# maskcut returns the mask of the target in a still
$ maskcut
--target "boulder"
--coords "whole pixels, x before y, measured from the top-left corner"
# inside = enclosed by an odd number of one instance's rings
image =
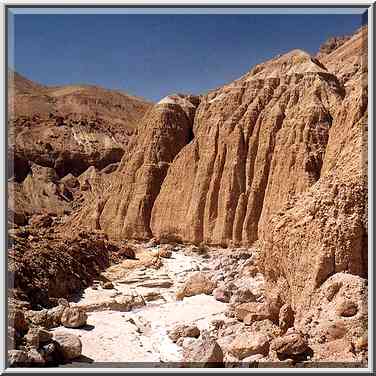
[[[13,349],[8,351],[8,361],[9,367],[22,366],[26,366],[24,365],[28,364],[28,356],[26,351],[21,350],[17,350]]]
[[[142,296],[138,295],[120,295],[114,299],[114,302],[112,306],[113,307],[112,309],[123,311],[130,311],[135,308],[139,308],[145,306],[145,301]]]
[[[200,272],[196,272],[190,276],[184,284],[182,288],[177,292],[177,299],[180,300],[184,298],[184,297],[188,297],[201,294],[211,295],[216,286],[216,284],[212,281],[207,273]]]
[[[197,340],[196,338],[192,337],[181,337],[176,341],[176,345],[180,347],[185,348],[191,347],[194,345]]]
[[[216,340],[208,337],[207,337],[190,342],[188,346],[183,348],[183,362],[189,367],[221,367],[223,364],[223,352]]]
[[[227,303],[230,301],[231,295],[231,291],[229,291],[225,286],[222,286],[215,288],[213,292],[213,295],[215,299],[222,302]]]
[[[256,354],[247,357],[243,359],[242,358],[242,363],[256,363],[264,359],[264,356],[261,354]]]
[[[46,330],[42,328],[38,327],[31,327],[28,331],[25,337],[27,344],[30,346],[38,349],[41,345],[45,344],[51,341],[52,337],[52,334]]]
[[[20,334],[24,334],[27,332],[28,328],[28,324],[25,318],[24,312],[20,309],[9,307],[8,312],[8,325],[12,327]]]
[[[63,360],[61,352],[59,346],[56,341],[51,341],[51,342],[44,345],[40,347],[39,351],[47,363],[60,363],[62,359]]]
[[[351,317],[356,315],[358,311],[358,307],[356,303],[350,300],[345,299],[341,299],[337,304],[336,306],[336,310],[339,316],[346,317]]]
[[[81,308],[79,307],[69,307],[65,308],[61,317],[61,322],[63,326],[70,328],[78,328],[83,326],[86,325],[87,319],[87,315],[85,311]]]
[[[244,303],[254,302],[256,301],[256,297],[250,289],[241,287],[235,290],[232,295],[230,301],[231,304],[235,304]]]
[[[173,330],[168,331],[168,335],[171,340],[176,343],[181,337],[192,337],[197,338],[200,336],[200,332],[199,328],[195,325],[189,324],[180,324],[176,326],[172,329]]]
[[[254,321],[258,321],[268,319],[270,316],[267,305],[266,304],[260,303],[250,302],[252,303],[243,303],[235,306],[235,316],[237,320],[244,321],[247,325]]]
[[[105,289],[114,289],[114,286],[112,282],[110,281],[106,281],[108,282],[103,282],[101,285],[102,288]]]
[[[305,338],[299,333],[295,332],[290,332],[292,333],[287,332],[284,336],[274,339],[271,344],[271,349],[276,352],[278,356],[285,358],[293,358],[297,356],[308,352],[309,348],[308,344]]]
[[[288,304],[284,304],[281,308],[279,314],[279,326],[281,330],[282,334],[286,332],[288,328],[292,327],[294,323],[294,313],[290,305]]]
[[[134,259],[136,258],[136,254],[134,249],[131,246],[127,245],[122,247],[121,248],[118,252],[118,255],[124,258]]]
[[[30,363],[32,365],[38,366],[42,366],[45,364],[45,360],[42,354],[35,348],[32,348],[27,351],[28,363]]]
[[[68,361],[76,358],[80,356],[82,351],[82,345],[81,341],[78,336],[70,333],[62,332],[54,332],[53,337],[54,341],[58,344],[60,352],[64,360]]]
[[[269,340],[267,336],[261,334],[253,333],[242,333],[236,336],[229,346],[229,352],[239,359],[243,359],[249,356],[257,354],[267,355],[269,348]]]

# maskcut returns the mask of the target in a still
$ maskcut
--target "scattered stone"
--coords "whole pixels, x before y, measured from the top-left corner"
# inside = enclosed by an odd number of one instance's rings
[[[172,247],[168,245],[164,245],[159,249],[158,254],[159,257],[167,258],[171,258],[172,254]]]
[[[294,323],[294,313],[290,305],[286,304],[281,307],[279,314],[279,325],[282,334],[286,332],[288,328],[292,327]]]
[[[111,281],[106,281],[108,282],[103,282],[101,283],[101,287],[104,289],[114,289],[114,285],[113,284]]]
[[[8,362],[10,367],[21,366],[25,366],[28,362],[28,356],[26,351],[21,350],[17,350],[13,349],[8,351]]]
[[[224,320],[218,319],[214,319],[216,320],[212,320],[210,324],[211,324],[211,326],[215,329],[213,330],[218,330],[222,328],[224,326],[225,322]]]
[[[188,346],[183,346],[183,358],[188,367],[219,367],[223,366],[223,352],[216,340],[208,337],[207,337],[190,342]]]
[[[80,356],[82,351],[82,344],[78,336],[70,333],[62,332],[53,332],[53,339],[57,342],[59,346],[59,350],[64,360],[72,360]]]
[[[267,336],[261,334],[253,333],[242,333],[236,337],[231,343],[229,347],[229,351],[235,356],[239,359],[243,359],[249,356],[257,354],[267,355],[269,348],[269,340]]]
[[[177,342],[179,338],[184,337],[192,337],[197,338],[200,336],[200,332],[199,328],[195,325],[189,324],[180,324],[176,326],[171,330],[167,332],[170,339],[174,342]]]
[[[287,332],[284,336],[274,339],[271,344],[271,349],[277,353],[277,355],[285,357],[292,357],[306,353],[309,349],[308,344],[304,337],[300,333],[294,332],[291,333]]]
[[[181,289],[177,292],[176,296],[177,300],[181,300],[185,297],[188,297],[201,294],[211,295],[216,286],[216,284],[209,278],[208,274],[201,272],[196,272],[190,276]]]
[[[345,317],[351,317],[356,315],[358,311],[358,307],[357,304],[350,300],[342,299],[337,303],[336,308],[338,315]]]
[[[61,321],[62,325],[68,328],[78,328],[83,326],[86,325],[87,319],[87,315],[85,311],[81,308],[79,307],[69,307],[65,308],[61,317]]]

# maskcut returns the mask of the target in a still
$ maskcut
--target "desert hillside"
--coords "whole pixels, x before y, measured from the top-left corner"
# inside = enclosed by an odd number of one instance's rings
[[[119,92],[88,85],[78,86],[47,87],[29,80],[15,72],[8,72],[9,92],[8,108],[9,112],[8,131],[9,136],[8,163],[8,171],[12,179],[10,183],[10,208],[21,218],[42,210],[60,214],[77,204],[77,200],[73,200],[75,194],[74,189],[77,185],[76,179],[91,167],[96,171],[108,172],[115,170],[144,116],[152,104],[142,99]]]
[[[332,38],[319,49],[315,57],[298,48],[255,66],[240,78],[203,95],[171,94],[154,104],[120,93],[89,86],[44,87],[15,74],[9,104],[17,116],[11,121],[10,153],[14,155],[14,174],[10,181],[12,223],[9,252],[13,310],[31,327],[58,328],[66,335],[80,333],[82,344],[74,357],[65,356],[65,361],[75,359],[82,353],[98,361],[117,361],[180,362],[192,365],[237,367],[244,363],[254,366],[263,362],[299,366],[312,362],[347,362],[363,368],[368,361],[368,272],[367,135],[368,107],[367,26],[348,36]],[[131,344],[138,341],[125,361],[115,345],[117,325]],[[13,351],[22,351],[23,338],[20,333]],[[88,319],[94,327],[90,335],[82,328]],[[98,338],[107,338],[103,354],[95,349],[103,344]]]

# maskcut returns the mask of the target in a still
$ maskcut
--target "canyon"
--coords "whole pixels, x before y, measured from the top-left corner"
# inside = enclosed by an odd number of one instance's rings
[[[155,104],[127,94],[89,86],[44,87],[13,72],[9,73],[8,208],[8,287],[13,325],[9,326],[11,349],[11,365],[44,365],[52,360],[52,364],[113,362],[189,366],[252,367],[283,364],[293,367],[312,362],[347,363],[365,367],[368,359],[368,329],[367,286],[368,282],[367,109],[367,25],[350,36],[329,39],[314,57],[298,48],[258,65],[237,80],[202,95],[171,94]],[[42,327],[51,334],[46,346],[33,346],[27,333]],[[65,341],[79,343],[74,357],[63,352]],[[128,356],[122,356],[123,347],[133,347]],[[70,313],[76,325],[65,324]],[[55,344],[48,356],[45,347]]]

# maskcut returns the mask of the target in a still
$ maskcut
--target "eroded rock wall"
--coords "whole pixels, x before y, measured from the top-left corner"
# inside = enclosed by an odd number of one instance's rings
[[[363,49],[354,49],[354,43],[359,40],[359,34],[355,36],[337,50],[339,54],[349,56],[347,67],[354,61],[362,63],[360,70],[354,70],[354,74],[346,80],[346,95],[334,113],[320,178],[311,188],[285,205],[279,212],[270,219],[268,230],[263,233],[262,251],[264,259],[264,272],[271,291],[277,289],[285,301],[290,302],[296,311],[303,312],[303,308],[309,308],[313,294],[330,276],[343,272],[366,278],[368,265],[367,254],[367,110],[367,51]],[[345,65],[338,56],[334,55],[331,58]],[[353,54],[345,52],[346,48],[353,50]],[[362,54],[354,60],[354,53]]]
[[[111,237],[117,239],[131,238],[144,239],[152,237],[150,226],[150,218],[155,199],[158,195],[170,164],[182,148],[191,141],[193,119],[198,101],[197,97],[175,95],[167,97],[156,105],[148,112],[139,128],[138,134],[131,151],[124,156],[116,172],[112,178],[109,189],[105,190],[102,195],[96,195],[88,208],[77,215],[73,222],[93,228],[102,230]]]
[[[321,168],[329,131],[336,107],[340,105],[344,93],[335,76],[331,75],[321,64],[302,51],[295,50],[287,54],[255,67],[252,71],[239,80],[213,92],[202,99],[196,114],[194,126],[194,141],[182,150],[170,167],[152,211],[151,228],[154,236],[162,239],[219,245],[251,245],[258,237],[258,232],[266,229],[269,216],[280,208],[284,201],[292,194],[303,192],[319,179]]]

